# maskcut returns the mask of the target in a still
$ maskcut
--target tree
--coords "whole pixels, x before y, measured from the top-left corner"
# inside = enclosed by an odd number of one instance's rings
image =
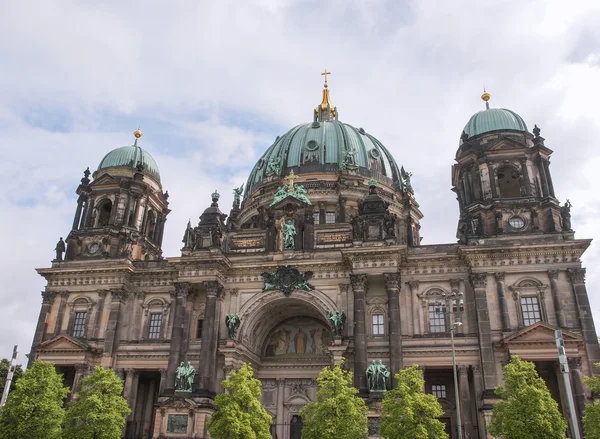
[[[583,417],[582,417],[584,433],[586,439],[594,439],[600,437],[600,400],[597,400],[592,403],[586,405]],[[600,395],[600,377],[584,377],[584,381],[590,391],[597,395]],[[594,367],[600,369],[600,363],[596,363]]]
[[[504,386],[498,387],[495,393],[502,399],[494,406],[492,419],[488,427],[488,432],[495,437],[502,439],[564,439],[567,426],[566,422],[559,410],[557,402],[553,399],[543,379],[538,376],[534,363],[520,360],[519,356],[513,356],[509,364],[505,366],[503,375],[504,379]]]
[[[10,365],[10,360],[6,359],[2,359],[0,362],[0,395],[3,393],[6,379]],[[14,391],[16,382],[23,374],[23,370],[21,365],[16,365],[13,376],[11,384],[10,391]]]
[[[30,369],[26,370],[23,375],[16,383],[15,390],[9,394],[6,404],[0,411],[0,439],[61,439],[61,427],[64,417],[63,402],[70,390],[63,385],[62,376],[57,373],[54,364],[36,360]]]
[[[386,392],[382,404],[380,434],[386,439],[402,439],[406,438],[421,439],[447,439],[448,435],[445,430],[445,425],[438,419],[444,412],[438,400],[434,395],[427,394],[423,391],[425,383],[422,372],[416,364],[398,372],[395,376],[398,384],[396,388]]]
[[[126,417],[132,412],[126,401],[121,395],[123,388],[123,381],[110,369],[96,366],[93,373],[85,378],[81,379],[79,396],[69,404],[65,418],[64,439],[119,439],[126,424]]]
[[[302,439],[358,439],[367,438],[368,434],[367,417],[367,408],[364,400],[357,396],[358,390],[352,386],[353,377],[352,372],[342,369],[341,365],[337,364],[332,368],[326,366],[321,372],[317,380],[319,387],[317,394],[317,400],[306,405],[300,412],[303,419]]]
[[[232,371],[229,378],[221,383],[227,393],[217,395],[214,402],[215,412],[207,425],[211,437],[215,439],[271,439],[270,427],[272,423],[272,417],[262,406],[260,402],[261,390],[261,382],[253,377],[253,369],[248,365],[244,363],[238,372]]]

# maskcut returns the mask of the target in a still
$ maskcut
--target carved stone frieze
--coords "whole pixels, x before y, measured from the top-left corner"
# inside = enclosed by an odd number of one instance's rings
[[[569,269],[567,270],[567,274],[573,284],[584,284],[585,282],[586,269],[584,268],[577,268],[575,269]]]
[[[288,266],[280,267],[273,273],[267,272],[260,273],[264,280],[263,292],[266,292],[276,290],[282,291],[285,296],[289,296],[294,290],[310,291],[314,290],[314,286],[308,282],[311,278],[313,273],[309,271],[302,273],[296,268]]]
[[[474,289],[475,288],[486,288],[487,284],[487,273],[483,272],[485,273],[471,273],[469,277],[469,279]]]
[[[558,279],[558,276],[559,270],[548,270],[548,276],[550,280],[554,279]]]
[[[54,302],[57,294],[56,292],[42,291],[41,295],[42,295],[43,302],[41,303],[52,305]]]
[[[385,284],[386,286],[386,290],[398,290],[400,287],[401,278],[401,274],[399,273],[384,273]]]
[[[350,279],[352,286],[353,291],[363,291],[366,289],[367,279],[367,275],[363,274],[352,274],[354,275],[350,275]]]
[[[504,282],[505,276],[505,272],[495,272],[494,274],[497,282]]]

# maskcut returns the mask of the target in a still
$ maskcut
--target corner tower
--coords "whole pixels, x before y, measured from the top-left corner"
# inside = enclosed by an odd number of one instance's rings
[[[516,236],[554,233],[559,237],[566,239],[574,237],[570,222],[569,203],[562,207],[556,199],[549,167],[552,150],[546,147],[537,125],[530,134],[523,119],[513,111],[501,108],[490,108],[489,102],[491,95],[485,91],[482,97],[487,108],[473,115],[464,127],[452,172],[452,189],[457,195],[460,211],[457,238],[461,244],[475,244],[486,238],[509,239]]]
[[[137,144],[143,133],[139,129],[134,132],[135,140],[133,145],[118,148],[106,154],[93,174],[93,181],[89,180],[90,172],[88,167],[76,191],[79,197],[71,231],[66,240],[67,246],[65,260],[73,260],[103,258],[130,258],[136,260],[153,260],[161,258],[161,249],[164,227],[168,213],[168,192],[163,193],[157,164],[150,154]]]

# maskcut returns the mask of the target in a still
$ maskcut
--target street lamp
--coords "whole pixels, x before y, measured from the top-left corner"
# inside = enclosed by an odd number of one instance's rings
[[[454,322],[454,313],[464,311],[463,292],[452,292],[447,299],[445,293],[441,294],[443,300],[435,304],[441,308],[435,309],[438,312],[448,313],[449,317],[452,355],[454,387],[456,409],[458,436],[459,439],[463,438],[462,430],[461,413],[460,401],[458,388],[457,369],[454,339],[454,333],[455,329],[462,325],[462,322]]]

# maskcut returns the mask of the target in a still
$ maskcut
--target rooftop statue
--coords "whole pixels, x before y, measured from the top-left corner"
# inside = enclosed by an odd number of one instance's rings
[[[243,190],[243,183],[239,188],[235,188],[233,191],[234,195],[234,199],[233,203],[234,207],[239,208],[241,197]]]

